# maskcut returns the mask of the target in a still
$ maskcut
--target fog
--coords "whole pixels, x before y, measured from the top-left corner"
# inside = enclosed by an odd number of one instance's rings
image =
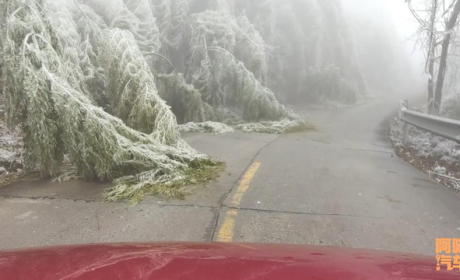
[[[417,44],[415,36],[419,28],[419,24],[413,16],[404,0],[374,0],[370,1],[364,0],[341,0],[345,13],[349,20],[353,22],[360,19],[372,26],[383,26],[392,35],[391,39],[396,52],[400,52],[402,58],[408,62],[411,68],[410,77],[405,77],[412,81],[404,88],[412,93],[424,94],[428,77],[425,74],[425,56]],[[359,36],[360,29],[355,27],[354,31]]]
[[[410,12],[407,5],[404,0],[374,0],[370,1],[364,0],[341,0],[345,11],[350,16],[365,17],[369,19],[379,21],[386,24],[394,24],[397,28],[398,34],[404,39],[409,37],[417,30],[419,25]]]
[[[102,48],[96,37],[87,41],[83,30],[64,30],[62,23],[63,10],[72,15],[74,20],[90,15],[94,21],[87,24],[98,27],[100,33],[106,33],[112,29],[120,29],[134,35],[137,46],[144,55],[154,73],[169,74],[172,69],[184,76],[183,82],[197,87],[201,96],[215,107],[234,103],[234,99],[225,100],[235,88],[230,87],[236,83],[223,78],[231,74],[224,71],[238,71],[222,67],[221,54],[208,50],[209,46],[218,47],[231,53],[236,61],[244,64],[248,71],[257,78],[256,84],[266,87],[283,103],[324,103],[333,102],[353,104],[363,97],[424,91],[426,81],[424,70],[424,55],[415,46],[413,36],[418,26],[404,0],[299,0],[283,1],[279,0],[257,1],[233,0],[208,1],[198,0],[132,0],[102,1],[90,0],[77,3],[78,7],[72,7],[73,2],[66,0],[72,6],[61,8],[61,2],[54,0],[46,0],[47,9],[63,40],[72,32],[75,38],[80,37],[76,43],[90,45],[93,51]],[[208,84],[204,87],[195,74],[209,71]],[[97,68],[101,62],[96,51],[92,66]],[[103,95],[106,89],[99,87],[93,90]],[[169,88],[159,85],[161,96]],[[67,24],[78,26],[82,22],[72,21]],[[207,69],[201,67],[205,59],[212,60],[205,63]],[[197,36],[195,27],[201,30]],[[85,8],[83,14],[78,11]],[[175,110],[177,105],[171,104]]]
[[[451,99],[435,100],[448,90],[441,88],[448,61],[448,82],[457,79],[460,68],[460,50],[447,52],[453,23],[435,39],[430,29],[423,34],[430,41],[430,87],[425,73],[425,55],[413,40],[419,26],[404,0],[0,0],[0,214],[2,248],[101,242],[178,241],[201,240],[225,243],[137,246],[100,245],[71,249],[40,250],[0,253],[0,272],[4,279],[40,278],[40,273],[84,277],[111,275],[154,279],[171,273],[171,279],[197,274],[228,278],[268,278],[303,274],[329,280],[327,274],[356,276],[374,271],[376,278],[392,275],[442,277],[444,271],[436,271],[433,257],[397,255],[397,251],[432,254],[436,238],[459,232],[460,196],[451,191],[460,186],[460,150],[454,122],[412,112],[443,106],[438,116],[460,120],[460,84],[451,86]],[[228,245],[224,242],[268,242],[316,245],[312,247],[261,247]],[[324,258],[345,257],[347,250],[351,256],[327,270]],[[364,249],[389,250],[393,259],[381,258],[386,252],[364,253]],[[456,3],[451,23],[460,15],[460,0]],[[402,98],[411,100],[407,111],[399,106]],[[443,189],[438,183],[447,181],[451,190]],[[432,26],[436,20],[437,9],[433,9]],[[450,266],[443,257],[440,266]],[[415,105],[414,94],[422,101]],[[427,102],[428,90],[434,98]],[[357,252],[346,247],[359,246]]]

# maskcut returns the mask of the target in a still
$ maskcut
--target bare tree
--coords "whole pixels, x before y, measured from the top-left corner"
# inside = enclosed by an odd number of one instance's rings
[[[428,66],[429,79],[428,86],[428,96],[429,108],[430,114],[432,111],[434,102],[434,78],[435,74],[434,71],[435,65],[436,45],[437,43],[435,34],[432,32],[430,32],[428,59],[427,58]],[[435,25],[436,16],[438,9],[438,0],[433,0],[432,7],[430,19],[430,29],[434,31]]]
[[[420,31],[418,35],[418,39],[419,43],[426,54],[426,72],[429,76],[428,89],[429,108],[428,110],[430,114],[438,114],[440,110],[440,106],[442,101],[446,72],[449,61],[449,49],[452,42],[452,35],[458,25],[458,19],[460,12],[460,0],[451,0],[450,4],[446,6],[446,0],[429,0],[425,1],[425,9],[420,12],[413,6],[412,0],[406,0],[411,11],[420,24]]]
[[[437,112],[439,112],[442,99],[444,82],[447,66],[447,61],[449,52],[449,48],[451,41],[452,33],[458,21],[458,17],[460,13],[460,0],[456,0],[454,8],[449,19],[446,23],[446,33],[444,36],[442,43],[442,49],[441,58],[439,66],[435,95],[434,110]]]

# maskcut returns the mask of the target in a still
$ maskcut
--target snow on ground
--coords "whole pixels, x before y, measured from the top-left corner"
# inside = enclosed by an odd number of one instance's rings
[[[261,133],[276,134],[280,134],[299,131],[305,129],[309,128],[306,125],[305,127],[299,126],[299,122],[286,119],[281,121],[264,121],[256,123],[248,123],[242,124],[237,126],[237,129],[242,131],[246,133]]]
[[[391,123],[390,136],[397,154],[401,157],[426,173],[439,182],[459,191],[460,191],[460,145],[453,141],[447,140],[443,138],[410,126],[407,147],[403,143],[403,125],[405,124],[396,117]]]
[[[225,124],[221,123],[208,121],[208,122],[199,123],[195,123],[191,122],[186,124],[180,125],[179,126],[179,131],[182,132],[188,132],[209,133],[218,134],[233,133],[234,129],[231,127]]]
[[[312,128],[307,124],[301,124],[297,121],[285,119],[281,121],[263,121],[255,123],[244,123],[236,126],[236,130],[242,131],[246,133],[256,133],[279,134],[302,131]],[[193,123],[193,122],[181,125],[179,125],[179,131],[182,132],[209,133],[218,134],[233,133],[235,129],[225,124],[216,122],[209,122],[197,123]]]

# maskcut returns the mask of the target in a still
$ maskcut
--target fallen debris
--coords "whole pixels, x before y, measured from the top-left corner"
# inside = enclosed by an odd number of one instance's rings
[[[188,123],[183,125],[179,125],[179,131],[182,132],[190,132],[207,133],[220,134],[233,133],[234,131],[235,130],[231,127],[225,124],[216,122],[212,122],[208,121],[209,122],[197,123]]]
[[[242,124],[237,126],[237,129],[242,131],[246,133],[260,133],[277,134],[292,133],[304,131],[312,129],[312,126],[305,123],[293,120],[285,119],[281,121],[266,121],[255,123],[248,123]]]

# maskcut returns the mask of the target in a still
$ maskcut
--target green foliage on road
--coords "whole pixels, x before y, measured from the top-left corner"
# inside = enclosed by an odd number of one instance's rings
[[[158,195],[167,199],[184,199],[186,195],[191,194],[196,187],[208,184],[216,180],[225,168],[225,163],[208,160],[208,161],[200,162],[200,165],[186,170],[183,179],[165,183],[146,185],[136,191],[132,191],[132,188],[126,188],[120,191],[117,187],[107,190],[106,195],[108,201],[112,201],[127,200],[134,205],[138,204],[148,196],[154,195]],[[133,177],[132,180],[132,186],[136,185],[139,179]],[[148,180],[148,174],[140,176],[147,176],[140,178],[140,180]]]

